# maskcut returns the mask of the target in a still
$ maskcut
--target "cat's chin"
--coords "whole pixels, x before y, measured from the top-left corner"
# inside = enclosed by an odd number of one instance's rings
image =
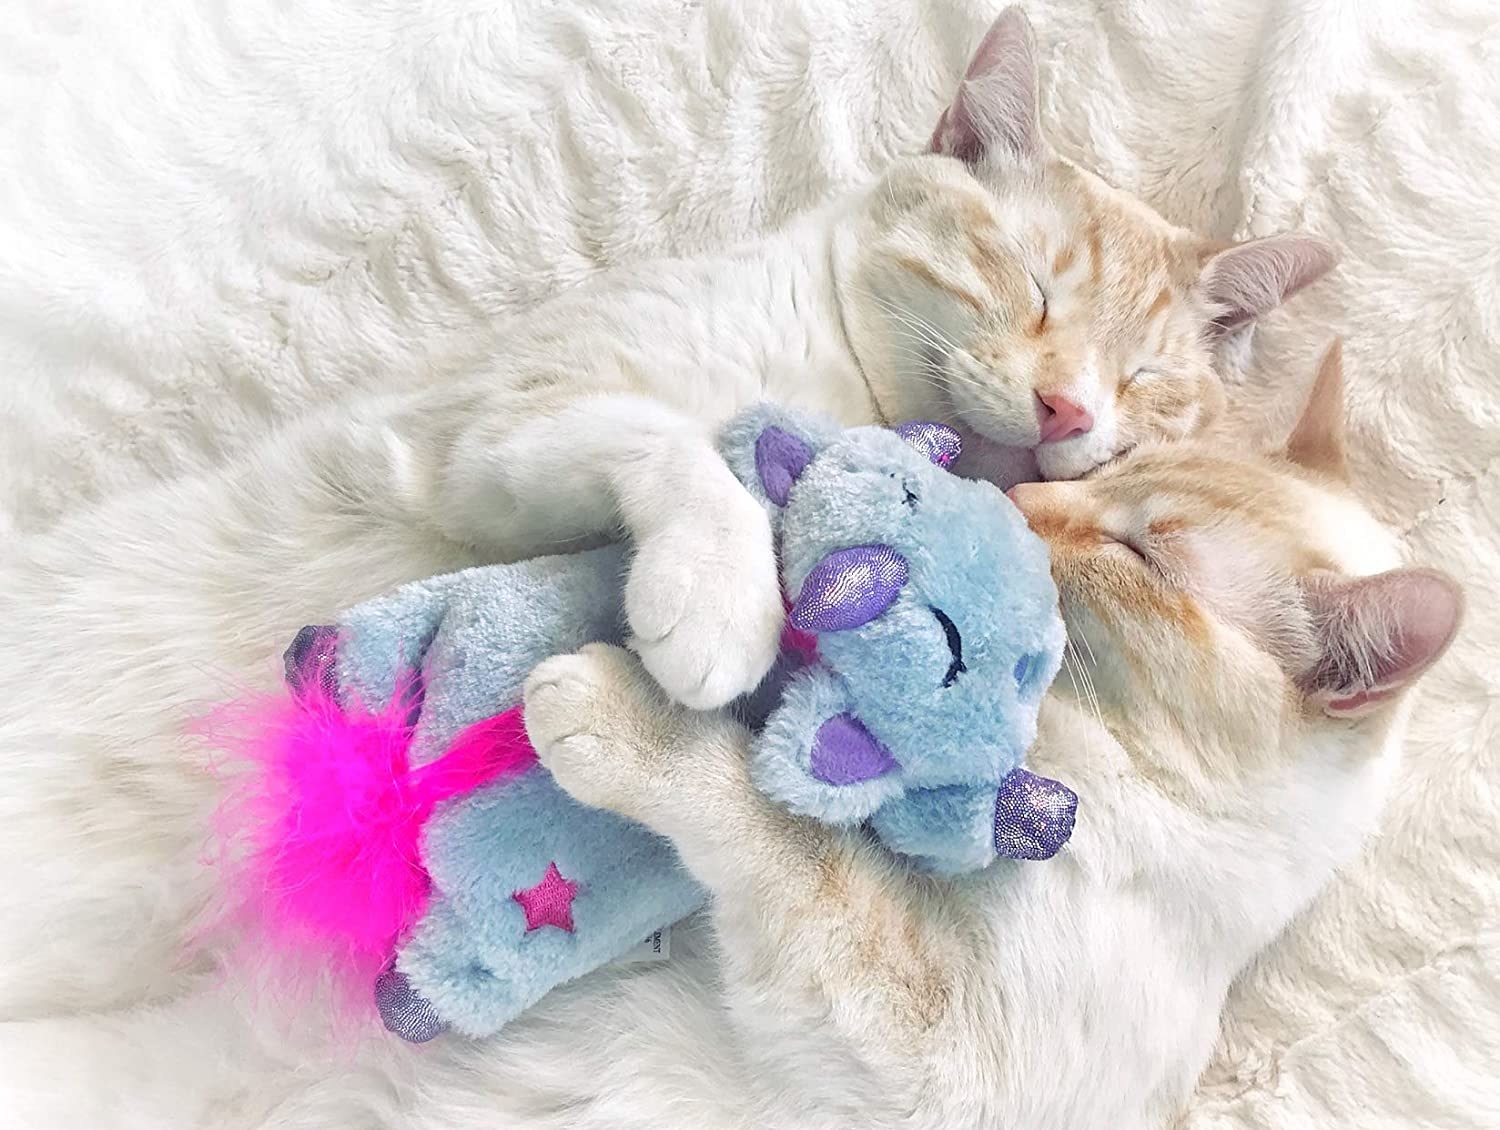
[[[1037,462],[1035,450],[1031,448],[1003,445],[991,440],[960,422],[957,426],[963,443],[962,454],[953,469],[963,477],[988,481],[1005,490],[1021,483],[1042,481],[1043,477]]]
[[[1118,452],[1111,452],[1106,449],[1102,454],[1097,450],[1092,451],[1077,439],[1044,446],[1033,452],[1038,469],[1036,481],[1065,481],[1081,479],[1124,454],[1128,447]],[[1090,437],[1080,437],[1085,440]]]

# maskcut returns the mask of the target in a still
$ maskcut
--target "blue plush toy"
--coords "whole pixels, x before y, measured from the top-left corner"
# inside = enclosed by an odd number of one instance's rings
[[[350,967],[377,979],[376,997],[387,1026],[410,1039],[425,1039],[448,1025],[475,1036],[492,1033],[557,985],[600,966],[701,905],[706,893],[681,869],[669,845],[636,824],[574,803],[534,761],[517,718],[522,682],[537,662],[594,641],[621,642],[625,548],[608,549],[475,569],[415,583],[352,609],[338,626],[305,628],[286,655],[292,706],[264,729],[256,750],[261,772],[250,784],[250,869],[261,915],[282,945],[338,943]],[[795,811],[830,823],[865,826],[889,848],[928,870],[953,875],[1004,858],[1048,859],[1070,835],[1077,798],[1065,787],[1021,769],[1042,695],[1058,669],[1063,637],[1045,549],[999,490],[946,472],[959,450],[957,433],[939,424],[852,429],[762,405],[731,420],[719,444],[727,463],[773,515],[790,609],[782,659],[763,687],[733,708],[757,730],[752,776],[760,787]]]

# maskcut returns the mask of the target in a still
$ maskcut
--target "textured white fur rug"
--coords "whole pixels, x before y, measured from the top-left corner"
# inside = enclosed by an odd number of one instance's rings
[[[608,264],[718,244],[763,229],[919,143],[998,0],[341,0],[300,7],[266,0],[122,0],[92,5],[23,0],[0,38],[0,527],[21,537],[114,492],[224,461],[274,423],[359,388],[429,381],[480,348],[496,321]],[[1241,983],[1228,1010],[1224,1041],[1184,1125],[1192,1129],[1313,1126],[1491,1128],[1500,1124],[1500,704],[1500,460],[1500,13],[1490,1],[1040,0],[1029,7],[1042,43],[1045,120],[1057,145],[1181,222],[1227,238],[1300,225],[1339,241],[1347,255],[1333,278],[1269,323],[1254,343],[1236,401],[1249,426],[1271,431],[1286,420],[1328,336],[1346,334],[1357,472],[1379,513],[1404,531],[1413,556],[1451,569],[1470,587],[1470,626],[1428,686],[1383,838]],[[242,1052],[226,1021],[219,1049],[201,1046],[218,1024],[209,992],[159,1012],[18,1022],[0,1026],[0,1108],[33,1126],[329,1125],[316,1096],[223,1107],[203,1080]],[[200,1052],[177,1063],[133,1060],[123,1051],[181,1029]],[[452,1068],[425,1081],[429,1103],[460,1081]],[[401,1108],[371,1077],[370,1111]],[[500,1126],[485,1105],[451,1125]]]

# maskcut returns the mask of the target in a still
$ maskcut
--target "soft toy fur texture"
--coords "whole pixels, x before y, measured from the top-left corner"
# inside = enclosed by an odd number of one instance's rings
[[[621,584],[628,552],[619,546],[462,571],[409,584],[341,614],[337,627],[304,628],[288,655],[288,678],[306,721],[278,710],[267,724],[262,772],[241,788],[263,825],[249,827],[260,884],[278,899],[252,899],[272,927],[291,922],[326,940],[333,977],[370,997],[375,975],[394,955],[412,990],[463,1035],[489,1036],[559,984],[591,971],[700,906],[706,895],[660,838],[617,816],[580,807],[537,768],[507,763],[496,782],[468,796],[451,790],[423,833],[433,802],[416,785],[456,755],[450,744],[517,706],[524,678],[542,661],[590,642],[622,639]],[[900,554],[910,575],[855,628],[814,634],[820,656],[761,690],[770,711],[756,742],[757,782],[776,800],[822,821],[871,825],[890,847],[935,871],[953,873],[980,868],[996,859],[999,797],[1015,797],[1051,832],[1045,855],[1067,837],[1076,798],[1058,815],[1024,803],[1029,794],[1005,785],[1032,742],[1040,698],[1061,660],[1062,629],[1044,547],[995,486],[959,479],[939,466],[959,453],[952,430],[926,425],[947,447],[943,454],[885,428],[841,429],[826,419],[762,404],[737,415],[717,440],[729,466],[774,517],[795,618],[814,564],[877,544]],[[819,779],[809,761],[827,724],[842,717],[867,727],[892,765],[872,780],[838,784]],[[575,888],[567,927],[535,927],[515,898],[553,870]],[[961,670],[933,609],[940,605],[964,627],[968,666]],[[761,455],[767,439],[785,444],[794,469]],[[370,842],[360,822],[376,824],[382,842]],[[359,867],[367,867],[367,897],[360,901]],[[392,824],[404,851],[383,843]],[[391,703],[373,717],[360,704]]]
[[[292,491],[280,479],[310,470],[275,443],[249,455],[271,426],[353,392],[443,379],[430,362],[475,350],[492,322],[618,262],[713,247],[772,227],[920,145],[997,5],[966,0],[799,0],[423,6],[410,4],[238,5],[232,27],[195,1],[94,5],[82,19],[24,0],[6,76],[26,113],[7,119],[4,302],[0,526],[56,533],[4,544],[5,707],[3,1090],[17,1126],[615,1127],[640,1117],[714,1124],[702,1097],[737,1086],[692,929],[674,935],[672,964],[562,996],[507,1044],[330,1062],[316,1034],[260,1031],[218,983],[172,965],[183,917],[206,890],[196,836],[214,799],[178,738],[183,721],[248,682],[269,681],[275,655],[306,616],[472,560],[425,529],[337,508],[356,494]],[[1100,4],[1062,0],[1032,8],[1043,46],[1042,105],[1057,143],[1178,221],[1228,239],[1306,224],[1348,249],[1335,277],[1258,335],[1238,415],[1261,430],[1290,418],[1302,368],[1336,325],[1354,330],[1354,466],[1411,554],[1452,563],[1474,587],[1476,625],[1428,683],[1384,834],[1239,982],[1226,1015],[1227,1032],[1182,1124],[1200,1127],[1490,1125],[1500,1094],[1476,1065],[1500,1059],[1495,945],[1495,711],[1495,365],[1492,186],[1500,163],[1492,12],[1449,0],[1424,5]],[[129,490],[245,459],[271,462],[264,491],[337,513],[333,527],[249,504],[232,483],[179,482],[131,503]]]
[[[1035,734],[1035,711],[1061,660],[1062,633],[1044,548],[992,484],[959,480],[894,433],[883,429],[838,430],[800,415],[768,409],[731,420],[719,444],[730,466],[766,507],[778,537],[783,575],[795,618],[811,572],[853,547],[885,546],[899,554],[909,575],[879,614],[852,628],[816,633],[818,662],[791,679],[756,744],[754,774],[762,789],[800,814],[854,825],[872,817],[889,844],[941,872],[964,871],[993,857],[996,786],[1021,762]],[[854,717],[893,756],[899,768],[864,781],[833,785],[819,779],[810,763],[821,725],[840,714]],[[756,458],[757,442],[768,430],[801,448],[806,468],[799,467],[780,505],[767,494]],[[936,803],[912,794],[935,788],[971,789],[971,800]],[[949,811],[960,818],[953,824],[923,828],[921,821]],[[990,824],[970,818],[989,805]],[[949,640],[939,613],[947,615],[954,638]]]
[[[460,1035],[490,1036],[561,984],[591,972],[661,928],[700,908],[706,896],[701,886],[682,870],[674,851],[664,840],[629,820],[582,806],[559,789],[545,771],[537,770],[456,803],[431,825],[423,856],[439,895],[400,952],[399,967],[411,984]],[[513,895],[538,883],[553,865],[564,879],[583,884],[571,905],[572,931],[546,926],[527,932],[526,915]]]
[[[457,796],[433,816],[423,832],[420,864],[432,881],[433,901],[403,922],[402,936],[388,938],[385,961],[399,955],[398,968],[441,1020],[467,1036],[491,1035],[559,984],[590,972],[661,927],[697,910],[706,894],[679,866],[670,845],[635,823],[582,807],[557,788],[544,769],[533,769],[471,794]],[[411,742],[414,764],[449,756],[448,743],[481,720],[517,706],[524,677],[543,659],[589,642],[621,640],[621,592],[627,555],[624,547],[614,546],[431,578],[359,605],[340,618],[339,677],[351,697],[378,701],[420,667],[424,691]],[[515,893],[537,885],[550,866],[583,887],[571,905],[572,931],[545,927],[532,931]],[[367,1007],[374,1003],[374,979],[364,966],[337,971],[340,980],[361,980]]]

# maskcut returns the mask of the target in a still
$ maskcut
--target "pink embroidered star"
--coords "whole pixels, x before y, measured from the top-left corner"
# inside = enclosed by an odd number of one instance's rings
[[[526,929],[528,933],[544,926],[553,926],[570,933],[575,930],[570,906],[580,886],[577,882],[563,877],[554,862],[550,862],[541,881],[531,888],[514,892],[511,897],[522,907],[526,918]]]

